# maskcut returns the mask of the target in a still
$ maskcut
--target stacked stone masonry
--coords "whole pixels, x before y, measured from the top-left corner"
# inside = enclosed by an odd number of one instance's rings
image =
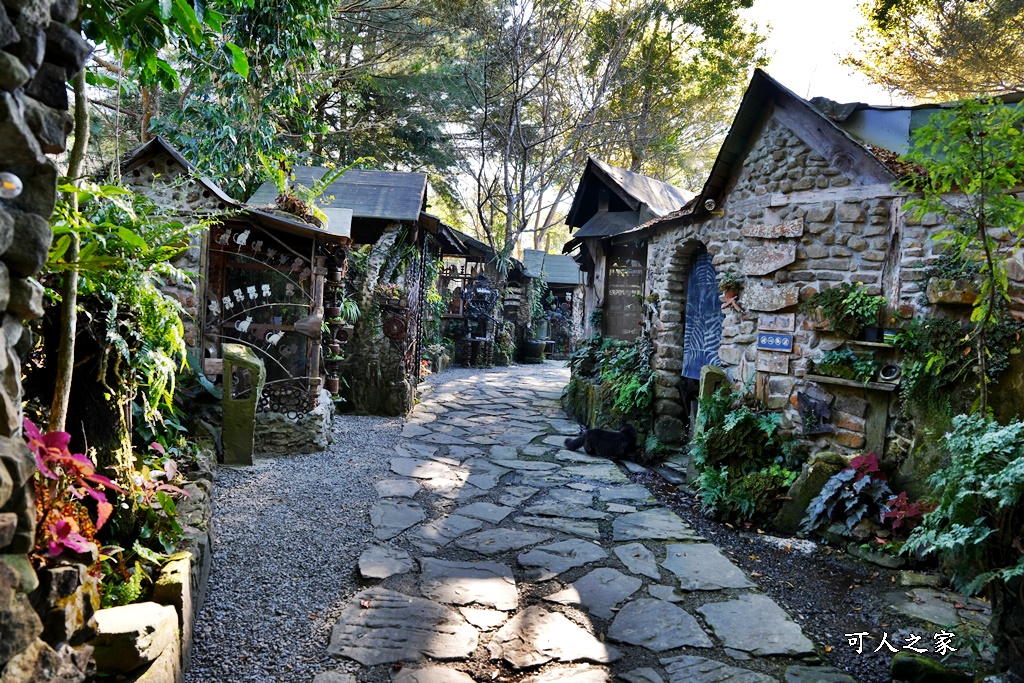
[[[732,381],[750,385],[771,409],[783,411],[783,428],[799,436],[801,421],[797,407],[798,391],[831,404],[833,434],[807,438],[810,446],[848,452],[865,448],[866,419],[872,408],[863,388],[822,385],[806,379],[811,361],[845,343],[837,334],[817,328],[796,307],[818,291],[846,283],[863,283],[871,294],[882,294],[902,319],[928,314],[922,271],[938,254],[942,246],[931,237],[944,228],[937,215],[926,215],[918,222],[901,210],[905,197],[899,191],[844,170],[852,165],[839,153],[829,160],[773,116],[768,119],[721,200],[722,215],[656,233],[649,241],[647,291],[658,295],[661,307],[652,323],[657,378],[655,430],[660,437],[681,432],[681,367],[687,283],[692,256],[703,244],[719,274],[730,271],[745,281],[738,307],[726,306],[719,357]],[[758,330],[769,329],[793,334],[793,352],[788,354],[757,349]],[[1009,260],[1014,292],[1024,277],[1020,254]],[[889,440],[901,438],[891,431],[896,419],[896,401],[885,402],[891,414]]]
[[[63,152],[73,123],[68,111],[67,80],[82,68],[93,47],[68,25],[77,20],[77,0],[4,0],[0,16],[0,173],[23,188],[18,196],[0,198],[0,396],[0,679],[6,683],[57,680],[73,683],[84,679],[92,648],[84,644],[92,635],[90,620],[99,603],[96,583],[81,564],[70,563],[48,569],[37,576],[27,557],[34,543],[35,527],[34,460],[21,439],[20,365],[32,344],[32,336],[22,322],[42,316],[42,286],[33,278],[44,265],[52,236],[48,222],[56,201],[58,168],[46,155]]]

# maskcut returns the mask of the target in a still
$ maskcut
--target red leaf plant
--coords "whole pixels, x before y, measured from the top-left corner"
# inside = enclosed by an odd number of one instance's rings
[[[891,525],[894,531],[904,525],[904,531],[908,532],[919,523],[924,514],[935,509],[936,505],[920,501],[909,501],[905,490],[887,502],[885,511],[882,516],[883,520],[892,520]]]
[[[123,489],[107,477],[96,472],[96,464],[83,454],[72,454],[69,450],[70,435],[65,432],[51,432],[44,434],[26,417],[23,424],[27,445],[34,455],[40,476],[36,477],[37,510],[36,555],[55,558],[67,551],[75,553],[88,553],[94,546],[95,533],[108,521],[114,506],[107,499],[106,490],[124,493]],[[87,495],[96,501],[96,519],[94,523],[82,501]]]

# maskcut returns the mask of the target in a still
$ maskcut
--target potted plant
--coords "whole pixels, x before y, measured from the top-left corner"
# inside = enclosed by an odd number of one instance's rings
[[[722,292],[726,300],[735,299],[741,291],[743,286],[743,280],[735,273],[731,271],[723,271],[720,276],[718,285],[718,289]]]
[[[342,347],[340,342],[334,338],[330,338],[330,340],[326,344],[327,348],[333,356],[337,356],[341,354]]]
[[[378,283],[374,289],[375,297],[385,305],[396,307],[403,307],[403,289],[398,285],[394,283]],[[404,303],[407,304],[407,298]]]
[[[861,283],[844,283],[836,287],[818,292],[801,304],[800,311],[807,316],[815,329],[835,331],[850,338],[857,338],[863,328],[876,326],[881,314],[886,309],[887,301],[884,296],[871,295],[866,286]]]
[[[342,306],[329,306],[325,308],[325,316],[329,319],[337,318],[342,316]]]

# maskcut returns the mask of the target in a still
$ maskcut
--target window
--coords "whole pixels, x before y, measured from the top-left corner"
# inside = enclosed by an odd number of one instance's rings
[[[603,314],[604,334],[609,337],[622,340],[633,340],[639,332],[639,326],[643,320],[643,296],[646,265],[646,246],[614,245],[607,250],[607,262],[606,291]]]

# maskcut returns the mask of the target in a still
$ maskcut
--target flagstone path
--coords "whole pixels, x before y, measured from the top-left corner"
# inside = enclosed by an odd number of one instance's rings
[[[357,568],[367,587],[348,601],[332,632],[328,654],[364,665],[355,678],[339,670],[320,673],[314,683],[343,683],[391,678],[394,683],[457,683],[489,681],[600,683],[739,683],[855,681],[837,671],[819,667],[814,645],[779,605],[758,591],[750,578],[639,485],[632,484],[617,463],[561,449],[564,438],[579,428],[564,415],[558,400],[569,373],[560,362],[486,375],[485,383],[466,378],[440,383],[419,403],[404,428],[387,478],[375,483],[378,498],[369,513],[377,542],[358,558]]]

